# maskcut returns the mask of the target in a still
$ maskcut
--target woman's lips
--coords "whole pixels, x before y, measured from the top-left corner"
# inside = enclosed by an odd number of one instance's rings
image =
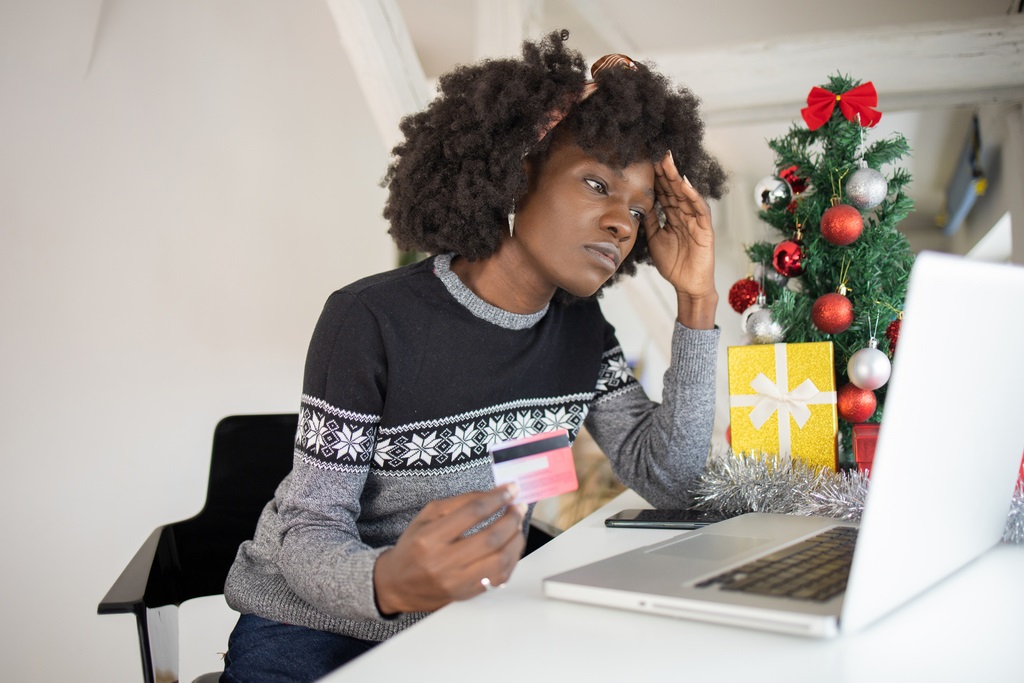
[[[607,264],[613,270],[617,269],[620,261],[620,254],[617,248],[612,245],[603,243],[585,245],[585,249]]]

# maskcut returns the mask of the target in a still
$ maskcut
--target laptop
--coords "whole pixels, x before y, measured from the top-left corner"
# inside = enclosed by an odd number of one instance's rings
[[[937,583],[1001,541],[1024,447],[1024,394],[1018,386],[1024,377],[1024,355],[1018,350],[1024,327],[1018,303],[1024,296],[1024,267],[977,262],[946,254],[922,252],[912,268],[896,357],[889,385],[863,515],[859,525],[830,518],[750,513],[546,578],[542,587],[549,598],[814,637],[831,637],[861,629]],[[788,563],[789,578],[759,579],[763,567]],[[824,531],[831,565],[806,555],[817,552],[814,539]],[[799,589],[801,578],[811,574],[834,579],[831,586]]]

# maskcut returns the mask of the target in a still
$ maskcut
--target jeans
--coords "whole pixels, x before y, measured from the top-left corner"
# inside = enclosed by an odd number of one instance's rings
[[[375,646],[376,642],[362,640],[342,635],[272,621],[253,615],[241,615],[229,638],[224,672],[220,680],[224,683],[303,683],[319,679]]]

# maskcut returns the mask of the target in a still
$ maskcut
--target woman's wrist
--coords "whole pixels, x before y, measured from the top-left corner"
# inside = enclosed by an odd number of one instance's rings
[[[403,611],[394,599],[389,585],[386,566],[389,559],[385,557],[390,551],[386,551],[377,557],[373,572],[373,584],[374,596],[378,611],[384,618],[392,618]]]
[[[682,292],[677,292],[677,302],[678,306],[677,321],[686,327],[692,329],[713,329],[715,325],[715,317],[719,298],[716,289],[705,294],[697,296]]]

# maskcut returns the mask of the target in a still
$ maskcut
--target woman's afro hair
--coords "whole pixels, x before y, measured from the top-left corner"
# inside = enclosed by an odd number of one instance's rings
[[[580,102],[588,71],[581,54],[564,46],[568,31],[554,32],[537,42],[524,42],[522,59],[495,59],[457,68],[440,78],[438,96],[423,110],[400,121],[405,140],[393,148],[393,160],[383,181],[390,191],[383,215],[390,223],[389,232],[402,250],[432,253],[453,252],[472,260],[485,258],[496,252],[507,230],[507,215],[528,187],[524,161],[528,156],[542,162],[555,135],[569,134],[577,145],[603,162],[622,167],[644,160],[659,162],[670,149],[678,168],[705,198],[719,198],[724,190],[725,172],[704,148],[698,98],[685,88],[672,86],[668,79],[639,62],[634,69],[619,67],[601,69],[595,78],[597,86],[592,95]],[[637,264],[651,261],[645,235],[640,231],[635,246],[614,276],[635,274]],[[548,135],[540,136],[567,109],[566,115]]]

